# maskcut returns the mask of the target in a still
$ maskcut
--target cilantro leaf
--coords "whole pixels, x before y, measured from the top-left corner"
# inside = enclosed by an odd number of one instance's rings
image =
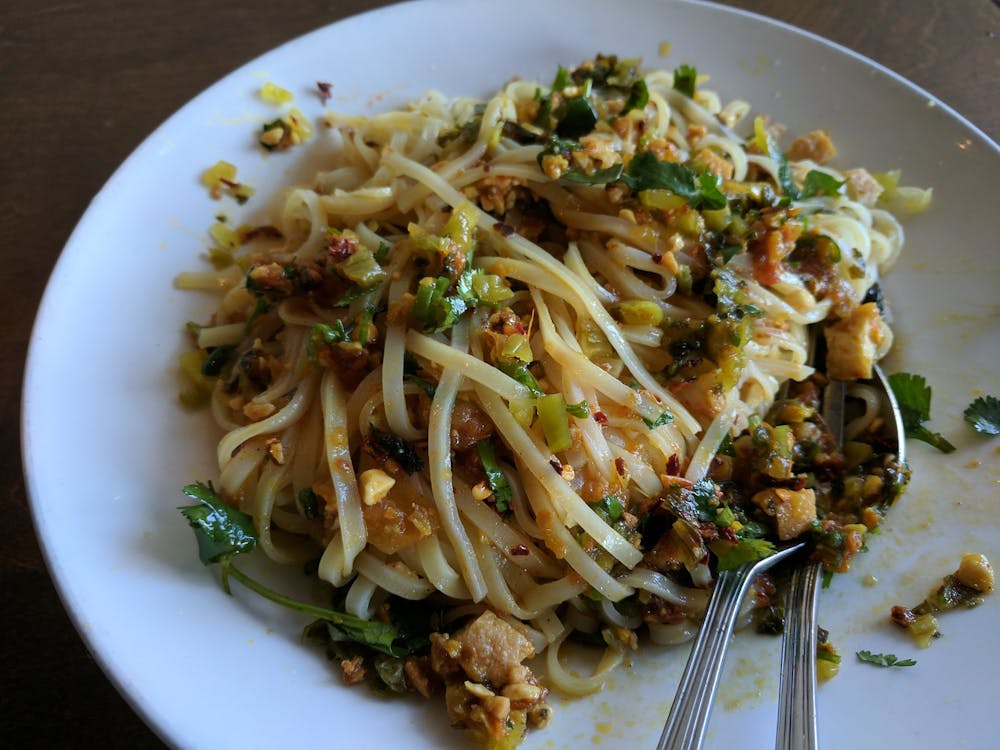
[[[408,655],[409,649],[404,645],[396,645],[401,633],[394,627],[378,621],[370,622],[354,616],[290,598],[262,584],[235,567],[233,560],[234,556],[254,550],[258,539],[251,516],[227,505],[211,485],[198,482],[184,487],[183,494],[198,501],[197,505],[182,507],[181,512],[194,530],[198,542],[200,559],[204,565],[219,563],[222,568],[222,585],[229,594],[229,579],[234,578],[252,591],[271,601],[291,609],[318,617],[341,634],[341,638],[351,640],[392,656]]]
[[[565,110],[556,126],[556,132],[560,137],[574,139],[591,132],[599,120],[597,113],[586,96],[580,96],[567,100]]]
[[[955,452],[955,446],[940,434],[927,429],[923,424],[930,419],[930,411],[932,390],[923,376],[903,372],[890,375],[888,380],[900,408],[906,436],[929,444],[945,453]]]
[[[659,427],[673,422],[673,415],[668,411],[664,411],[654,420],[647,419],[646,417],[642,417],[643,421],[649,429],[655,429]]]
[[[257,534],[250,516],[228,505],[221,499],[210,485],[199,482],[184,487],[183,493],[200,504],[180,508],[181,512],[195,531],[201,562],[206,565],[228,561],[236,555],[253,550],[257,542]]]
[[[646,106],[649,99],[649,95],[647,85],[643,79],[638,79],[631,86],[628,98],[621,113],[623,115],[634,109],[643,110]]]
[[[697,72],[695,68],[686,64],[682,64],[674,71],[673,84],[673,88],[685,95],[693,98],[696,86]]]
[[[900,659],[896,656],[892,654],[874,654],[866,650],[856,652],[857,658],[862,662],[871,664],[881,667],[906,667],[916,665],[916,661],[912,659]]]
[[[737,568],[746,563],[763,559],[774,554],[776,550],[773,543],[765,539],[743,538],[734,545],[724,541],[718,541],[711,543],[710,547],[717,557],[718,570],[723,571]]]
[[[965,421],[969,423],[977,433],[989,435],[1000,435],[1000,399],[991,395],[977,397],[965,410],[964,415]]]
[[[628,187],[636,191],[659,189],[666,189],[687,199],[690,206],[697,209],[717,210],[726,207],[726,199],[719,189],[717,177],[706,173],[699,175],[689,167],[683,164],[661,161],[652,152],[646,151],[634,157],[629,163],[621,178]]]
[[[807,198],[819,195],[837,195],[847,180],[838,180],[830,174],[817,170],[810,170],[806,175],[801,193],[801,198]]]

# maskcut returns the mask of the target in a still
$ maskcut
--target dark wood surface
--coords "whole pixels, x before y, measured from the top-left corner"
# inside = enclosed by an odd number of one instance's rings
[[[48,276],[68,236],[94,194],[135,146],[158,124],[199,91],[247,60],[296,35],[381,3],[362,0],[274,2],[213,0],[67,2],[7,0],[0,15],[0,162],[0,363],[0,418],[2,422],[0,476],[3,529],[0,533],[0,649],[0,748],[155,748],[163,745],[140,721],[91,659],[58,600],[34,535],[20,462],[19,424],[21,380],[32,320]],[[1000,139],[1000,10],[994,0],[733,0],[730,4],[791,23],[838,42],[876,60],[937,95],[995,140]]]

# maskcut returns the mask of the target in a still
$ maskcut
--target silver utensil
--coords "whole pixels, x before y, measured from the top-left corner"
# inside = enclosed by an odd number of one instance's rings
[[[802,549],[805,544],[800,542],[759,561],[744,564],[738,568],[721,572],[718,576],[708,606],[705,618],[691,651],[664,729],[656,750],[694,750],[701,747],[707,727],[724,661],[743,599],[756,576]]]

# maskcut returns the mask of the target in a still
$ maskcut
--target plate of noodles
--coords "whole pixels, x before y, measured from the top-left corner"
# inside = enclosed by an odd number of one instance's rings
[[[997,146],[954,112],[885,69],[811,35],[734,10],[695,3],[513,2],[500,15],[472,2],[412,2],[354,17],[295,40],[242,67],[190,102],[142,143],[91,203],[54,270],[34,331],[25,384],[24,456],[33,513],[50,568],[76,624],[110,677],[166,743],[180,747],[490,747],[654,747],[717,572],[763,556],[801,536],[827,572],[818,612],[829,641],[818,701],[820,742],[987,747],[988,685],[1000,660],[982,641],[1000,625],[999,602],[969,570],[947,580],[965,606],[954,612],[896,611],[912,633],[891,623],[893,605],[915,606],[971,553],[997,559],[997,446],[962,419],[967,406],[997,411],[996,320],[1000,215],[980,210],[1000,162]],[[779,575],[758,580],[732,647],[708,735],[708,746],[772,747],[775,729],[779,636]],[[809,341],[825,341],[827,373],[850,382],[868,378],[877,359],[911,400],[934,388],[929,427],[950,439],[954,453],[909,440],[906,467],[879,431],[878,404],[866,406],[838,446],[818,413]],[[78,394],[70,421],[60,408],[69,371]],[[436,29],[432,46],[414,28]],[[489,43],[469,29],[489,26]]]

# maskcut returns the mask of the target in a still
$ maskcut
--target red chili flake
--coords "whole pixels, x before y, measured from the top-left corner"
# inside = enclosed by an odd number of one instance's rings
[[[592,414],[594,419],[598,424],[604,425],[608,423],[608,419],[606,415],[601,411],[596,411]]]
[[[510,554],[517,556],[524,556],[529,554],[529,550],[526,546],[522,544],[518,544],[510,549]]]
[[[677,454],[672,454],[667,461],[666,468],[667,474],[675,476],[679,473],[680,467],[679,458]]]
[[[517,333],[523,335],[527,332],[519,319],[512,324],[512,326]]]
[[[621,457],[617,457],[615,460],[615,467],[617,472],[620,476],[624,476],[625,472],[625,460]]]
[[[552,459],[549,463],[554,470],[561,475],[562,471],[562,464],[558,460]]]
[[[660,264],[662,260],[663,256],[662,254],[658,253],[654,253],[651,257],[653,262],[657,264]]]
[[[498,221],[493,225],[493,229],[505,237],[509,237],[515,233],[516,229],[512,226],[503,222]]]
[[[331,97],[332,83],[320,81],[316,83],[318,90],[320,99],[324,102]]]
[[[719,534],[721,538],[733,544],[738,543],[738,539],[735,532],[732,527],[728,526],[719,528]]]
[[[794,491],[799,491],[805,488],[806,484],[806,480],[805,476],[798,476],[793,487]]]
[[[335,260],[340,261],[344,260],[354,254],[358,249],[357,243],[354,239],[340,235],[332,235],[329,239],[327,249],[328,254]]]

